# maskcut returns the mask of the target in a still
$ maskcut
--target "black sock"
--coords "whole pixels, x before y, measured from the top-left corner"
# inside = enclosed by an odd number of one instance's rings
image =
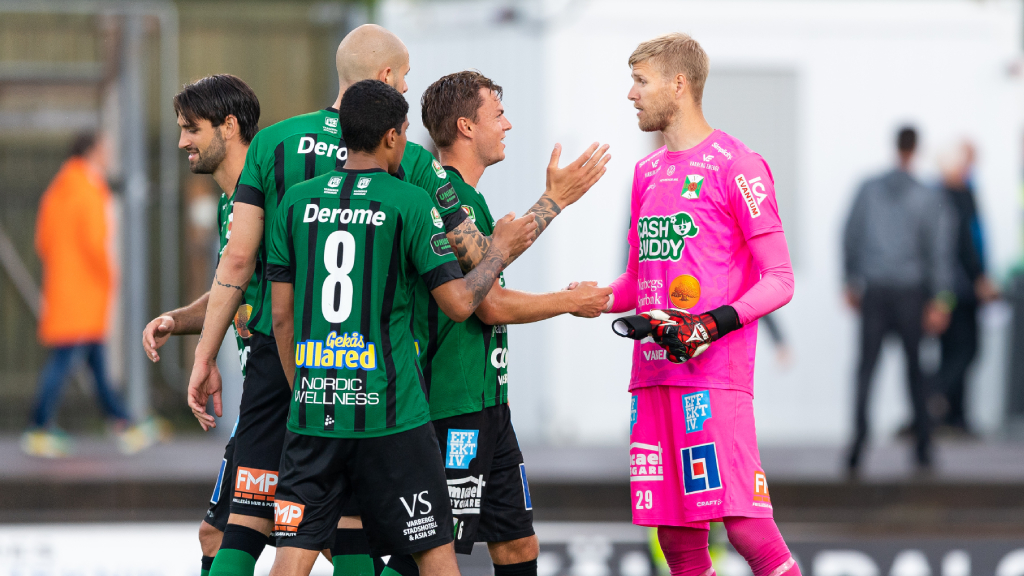
[[[411,555],[392,555],[381,573],[382,576],[419,576],[419,570],[417,565]]]
[[[537,576],[537,559],[524,562],[505,565],[494,565],[494,576]]]
[[[201,576],[207,576],[210,569],[214,560],[214,556],[202,556],[201,563]]]
[[[261,553],[268,544],[269,538],[261,532],[241,525],[228,524],[224,532],[220,549],[233,549],[242,551],[247,553],[256,560],[260,557]]]

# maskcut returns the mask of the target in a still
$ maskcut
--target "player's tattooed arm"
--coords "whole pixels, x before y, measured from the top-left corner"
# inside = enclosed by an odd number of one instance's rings
[[[467,219],[446,235],[447,236],[462,269],[466,273],[478,266],[493,245],[494,239],[481,233],[472,220]],[[534,226],[532,236],[524,234],[512,235],[506,239],[501,251],[504,259],[503,264],[506,268],[530,246],[537,236],[536,229]],[[517,229],[522,228],[526,221],[537,222],[534,214],[528,214],[515,221]]]
[[[248,282],[246,282],[246,286],[239,285],[223,282],[219,279],[216,272],[215,272],[214,282],[218,285],[227,288],[235,289],[244,294]]]
[[[253,273],[264,229],[263,208],[254,205],[236,202],[234,206],[232,232],[217,269],[218,281],[213,283],[208,300],[203,329],[204,336],[197,346],[191,375],[189,381],[188,403],[204,430],[217,426],[215,418],[206,412],[207,400],[213,395],[215,412],[218,416],[222,414],[220,374],[215,363],[221,343],[236,314],[244,296],[243,291]]]
[[[201,334],[209,296],[208,292],[187,306],[162,314],[148,323],[143,332],[143,346],[147,355],[154,363],[160,360],[157,350],[164,345],[171,335],[196,334]]]
[[[466,289],[472,294],[472,302],[471,306],[474,311],[484,299],[504,268],[504,256],[497,246],[487,252],[482,262],[465,277]]]
[[[530,209],[527,213],[533,215],[538,226],[537,233],[538,237],[545,230],[550,223],[562,210],[555,200],[546,192]]]
[[[472,221],[468,218],[447,234],[447,236],[462,270],[467,273],[475,267],[483,258],[490,246],[490,238],[481,233]]]
[[[514,214],[510,213],[496,223],[490,246],[483,258],[472,271],[463,278],[446,282],[430,291],[443,312],[454,321],[460,322],[472,315],[491,289],[512,253],[511,247],[522,245],[528,248],[535,236],[537,225],[532,217],[514,219]]]

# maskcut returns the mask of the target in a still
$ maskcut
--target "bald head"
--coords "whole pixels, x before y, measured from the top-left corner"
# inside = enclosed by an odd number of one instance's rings
[[[405,76],[409,69],[409,57],[407,48],[397,36],[379,25],[365,24],[354,29],[343,39],[338,48],[336,56],[336,62],[340,85],[342,90],[359,81],[369,79],[377,79],[385,82],[403,93],[407,90]]]

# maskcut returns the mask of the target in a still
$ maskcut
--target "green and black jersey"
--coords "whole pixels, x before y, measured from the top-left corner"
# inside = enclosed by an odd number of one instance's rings
[[[474,314],[463,323],[456,323],[447,317],[427,291],[417,291],[417,308],[420,312],[417,316],[416,333],[421,349],[421,365],[426,383],[432,419],[436,420],[461,414],[470,413],[507,402],[508,396],[507,356],[508,352],[506,325],[492,326],[485,324]],[[455,168],[444,167],[465,212],[483,235],[492,235],[494,220],[483,195],[464,181]],[[499,283],[504,286],[503,275]]]
[[[257,284],[259,293],[249,303],[253,306],[248,329],[271,336],[272,325],[269,284],[262,280],[267,260],[266,240],[277,209],[289,188],[298,183],[343,167],[347,158],[347,150],[339,126],[338,111],[332,108],[294,117],[259,131],[251,143],[236,194],[237,202],[250,204],[261,207],[265,214],[264,241],[258,254],[256,272],[250,285]],[[448,230],[458,225],[464,218],[458,199],[446,177],[445,172],[429,152],[414,143],[408,142],[398,176],[428,192],[436,205]]]
[[[251,303],[256,296],[258,288],[256,281],[251,281],[244,295],[233,321],[233,329],[235,333],[239,354],[239,359],[244,378],[249,350],[249,338],[251,334],[247,325],[252,309]],[[230,237],[233,214],[234,194],[230,197],[222,192],[218,204],[218,220],[219,240],[218,263]]]
[[[423,283],[429,291],[463,275],[449,245],[440,213],[421,190],[380,170],[351,171],[342,169],[291,187],[277,210],[268,239],[268,281],[293,283],[295,298],[294,326],[296,375],[288,425],[293,432],[318,436],[348,438],[380,436],[402,432],[430,421],[430,414],[412,332],[415,285]]]

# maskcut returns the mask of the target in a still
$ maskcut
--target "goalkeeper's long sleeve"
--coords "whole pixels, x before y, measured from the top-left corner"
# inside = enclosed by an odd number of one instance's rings
[[[614,300],[610,313],[621,313],[635,309],[637,305],[639,248],[630,244],[627,262],[627,270],[609,285],[613,290]]]
[[[785,237],[783,232],[779,231],[756,236],[748,239],[748,246],[755,263],[761,274],[761,279],[736,301],[730,305],[736,310],[741,325],[745,325],[787,304],[793,298],[795,282]]]

